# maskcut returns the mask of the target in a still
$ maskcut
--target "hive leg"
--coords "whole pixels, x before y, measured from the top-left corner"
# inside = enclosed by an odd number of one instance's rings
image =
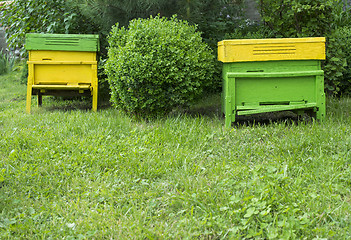
[[[225,126],[226,128],[230,128],[233,121],[235,121],[235,114],[236,116],[235,107],[235,80],[237,80],[233,77],[230,77],[226,76],[225,82],[226,80],[225,87]]]
[[[92,93],[92,111],[97,111],[98,92],[98,86],[97,69],[97,64],[92,64],[91,69],[92,67],[92,85],[91,89]]]
[[[27,90],[26,105],[26,112],[29,113],[30,113],[31,107],[32,90],[32,86],[30,85],[27,86]]]
[[[38,96],[38,107],[42,106],[42,95],[39,91]]]
[[[316,77],[317,95],[317,107],[318,109],[316,113],[316,119],[321,121],[322,122],[324,121],[326,113],[325,99],[324,86],[324,76],[318,76]]]
[[[34,65],[30,63],[28,65],[28,72],[27,89],[26,106],[26,112],[29,113],[30,113],[31,109],[31,105],[32,91],[33,79]]]
[[[96,112],[97,111],[97,107],[98,93],[97,87],[94,87],[92,90],[92,99],[93,97],[92,102],[92,111]]]
[[[316,119],[322,122],[325,120],[325,106],[320,106],[317,112],[316,113]]]
[[[231,115],[226,113],[225,116],[225,126],[226,128],[230,128],[231,126],[232,121],[231,116]]]

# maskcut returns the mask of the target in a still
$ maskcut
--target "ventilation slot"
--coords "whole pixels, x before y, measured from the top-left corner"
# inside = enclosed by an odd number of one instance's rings
[[[50,39],[45,39],[45,45],[60,45],[79,46],[79,38],[48,38]]]
[[[284,54],[289,55],[287,54],[292,55],[296,54],[296,46],[292,44],[290,45],[283,45],[279,46],[275,45],[269,46],[258,46],[254,47],[253,51],[253,55],[280,55]]]

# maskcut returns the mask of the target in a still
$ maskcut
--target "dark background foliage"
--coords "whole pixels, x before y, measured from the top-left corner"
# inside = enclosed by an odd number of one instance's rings
[[[346,0],[257,0],[257,6],[262,21],[254,22],[245,17],[245,5],[248,0],[65,0],[15,0],[11,7],[4,11],[0,21],[6,28],[10,48],[19,48],[23,47],[25,32],[72,33],[95,33],[100,34],[101,44],[101,56],[104,61],[107,56],[107,37],[112,26],[118,22],[120,26],[127,26],[130,20],[137,18],[144,18],[157,15],[169,17],[176,13],[178,18],[197,25],[197,29],[201,32],[204,40],[213,50],[216,57],[216,45],[218,41],[230,38],[265,38],[288,37],[306,37],[325,36],[327,40],[327,59],[323,63],[323,68],[325,72],[325,86],[328,93],[334,95],[347,94],[351,92],[350,78],[351,74],[350,67],[351,61],[348,56],[351,48],[349,41],[351,33],[348,27],[351,23],[350,10]],[[211,85],[207,86],[209,91],[219,91],[221,86],[221,64],[215,61],[216,73]],[[100,72],[100,77],[106,84],[104,73]],[[100,69],[104,69],[102,63]]]
[[[127,26],[130,20],[137,18],[147,18],[152,15],[153,16],[159,15],[162,17],[170,17],[176,14],[179,19],[185,20],[192,24],[198,25],[198,31],[202,32],[203,37],[206,42],[210,44],[212,48],[216,47],[217,41],[222,40],[225,34],[233,30],[243,22],[243,14],[244,0],[132,0],[70,0],[70,4],[78,8],[82,14],[100,26],[100,33],[104,36],[108,35],[113,25],[118,22],[120,26]],[[107,46],[106,38],[101,38],[105,40],[102,44],[104,54],[107,54],[104,50]]]

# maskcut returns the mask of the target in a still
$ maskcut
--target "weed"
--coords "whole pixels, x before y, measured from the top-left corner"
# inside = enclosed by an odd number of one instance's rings
[[[0,75],[10,72],[11,72],[15,65],[16,60],[12,53],[6,53],[2,51],[0,51]]]

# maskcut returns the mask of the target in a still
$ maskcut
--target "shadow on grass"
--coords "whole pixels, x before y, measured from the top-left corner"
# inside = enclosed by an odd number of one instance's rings
[[[45,104],[45,100],[43,97],[43,103],[42,107],[49,111],[53,112],[54,111],[63,111],[63,112],[79,110],[82,111],[90,111],[92,107],[92,103],[91,99],[65,99],[59,98],[57,99],[53,98],[47,101],[47,104]],[[101,101],[99,102],[98,103],[98,111],[101,110],[111,108],[111,103],[108,101]]]
[[[313,121],[313,119],[306,115],[300,117],[296,114],[290,111],[284,111],[280,112],[272,112],[241,116],[236,116],[236,121],[232,123],[232,127],[240,128],[240,127],[260,125],[271,125],[272,123],[276,123],[288,125],[292,124],[297,125],[301,123],[308,123]],[[194,118],[203,117],[210,119],[215,119],[224,122],[225,120],[224,115],[221,110],[220,96],[217,93],[212,95],[209,95],[199,101],[186,109],[180,108],[176,109],[169,114],[170,117],[184,115]],[[48,111],[61,111],[65,112],[78,110],[81,111],[90,111],[92,106],[91,99],[88,98],[78,99],[51,98],[45,107],[45,101],[43,107]],[[102,101],[98,102],[98,111],[105,110],[113,107],[107,99]]]
[[[283,111],[279,112],[272,112],[256,114],[241,116],[236,116],[236,122],[232,123],[232,127],[240,128],[240,127],[260,125],[271,125],[272,123],[276,123],[288,125],[297,125],[303,123],[308,123],[313,122],[313,118],[310,117],[306,114],[302,116],[298,116],[298,115],[290,111]],[[212,106],[198,108],[194,108],[184,111],[184,114],[194,117],[206,117],[214,119],[220,119],[224,123],[225,119],[224,115],[221,111],[221,107],[216,105]]]
[[[286,125],[298,125],[302,123],[312,122],[314,120],[313,119],[306,115],[300,117],[296,114],[292,112],[288,111],[283,111],[281,112],[272,112],[256,114],[243,116],[237,116],[235,122],[231,125],[236,127],[253,126],[257,125],[262,126],[267,126],[272,124],[275,123]]]
[[[256,114],[241,116],[236,116],[236,122],[232,123],[232,127],[238,127],[260,125],[271,125],[272,123],[276,123],[288,125],[292,124],[297,125],[303,123],[308,123],[314,120],[306,114],[302,116],[298,116],[298,115],[290,111],[282,111],[280,112],[272,112]],[[184,110],[177,110],[177,114],[184,114],[188,116],[195,117],[206,117],[214,119],[220,119],[224,123],[225,119],[221,109],[220,97],[219,93],[214,95],[210,95],[206,98],[201,100],[192,106],[188,109]]]

